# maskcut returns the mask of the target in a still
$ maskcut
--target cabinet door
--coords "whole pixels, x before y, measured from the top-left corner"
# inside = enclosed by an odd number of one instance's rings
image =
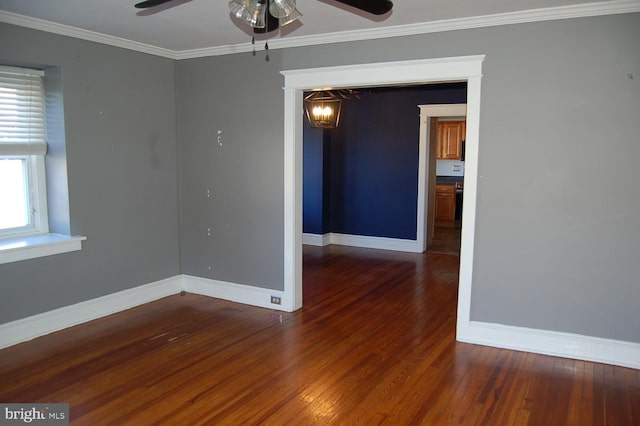
[[[438,123],[438,138],[437,159],[451,159],[460,160],[462,157],[462,142],[465,138],[466,128],[466,123],[463,121],[442,121]]]
[[[455,227],[455,206],[456,202],[455,195],[455,185],[436,185],[434,216],[436,226],[451,227]]]

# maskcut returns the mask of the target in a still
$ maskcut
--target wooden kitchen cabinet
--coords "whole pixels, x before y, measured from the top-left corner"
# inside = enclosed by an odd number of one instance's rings
[[[437,184],[435,190],[435,205],[434,212],[435,226],[446,227],[455,227],[456,190],[455,184]]]
[[[461,160],[462,156],[462,141],[465,140],[466,130],[466,121],[438,121],[438,128],[437,159]]]

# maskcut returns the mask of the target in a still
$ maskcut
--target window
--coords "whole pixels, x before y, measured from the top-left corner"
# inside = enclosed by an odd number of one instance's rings
[[[47,149],[45,133],[45,106],[43,84],[44,72],[37,70],[7,67],[0,67],[0,239],[48,233],[45,170],[45,156]]]
[[[54,161],[49,164],[52,174],[47,176],[45,166],[48,145],[55,147],[52,159],[66,156],[64,138],[63,123],[61,81],[61,69],[54,67],[47,68],[46,72],[29,69],[0,66],[0,264],[8,263],[80,250],[85,236],[70,236],[70,223],[68,215],[68,198],[66,182],[66,162]],[[46,190],[47,183],[56,186],[57,199],[53,203],[53,228],[56,233],[52,233],[48,222]],[[54,126],[47,143],[47,121]],[[47,100],[51,105],[51,109],[46,110]]]

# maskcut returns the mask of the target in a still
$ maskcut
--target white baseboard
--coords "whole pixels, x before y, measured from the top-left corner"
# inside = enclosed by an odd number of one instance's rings
[[[305,233],[303,236],[303,244],[319,246],[325,246],[331,244],[367,248],[388,250],[419,253],[424,251],[416,240],[401,239],[393,238],[365,236],[335,233],[319,234],[311,234]]]
[[[180,277],[177,276],[144,285],[64,307],[0,325],[0,348],[11,346],[43,335],[131,308],[160,298],[179,293],[181,289]]]
[[[551,331],[483,322],[470,321],[466,327],[458,325],[457,341],[508,349],[609,364],[632,368],[640,370],[640,343],[636,343],[569,333]]]
[[[178,275],[173,277],[75,304],[0,325],[0,349],[30,340],[53,332],[109,315],[168,296],[177,294],[183,291],[255,306],[263,307],[277,310],[286,310],[286,303],[283,292],[238,284],[185,275]],[[271,304],[271,296],[280,297],[281,305]]]
[[[257,287],[186,275],[182,275],[183,289],[187,292],[226,300],[239,303],[278,310],[286,310],[281,303],[280,305],[271,303],[271,296],[279,297],[282,303],[284,295],[283,291],[266,289]]]
[[[185,275],[173,277],[40,314],[0,325],[0,349],[10,346],[75,325],[105,316],[184,291],[250,305],[284,311],[286,305],[283,292],[221,281]],[[508,349],[583,360],[640,369],[640,343],[635,343],[582,335],[473,321],[466,324],[458,324],[457,337],[458,341]],[[271,304],[271,296],[280,297],[283,305]]]
[[[330,244],[330,233],[324,234],[319,234],[303,233],[302,238],[302,243],[307,245],[318,246],[325,246]]]

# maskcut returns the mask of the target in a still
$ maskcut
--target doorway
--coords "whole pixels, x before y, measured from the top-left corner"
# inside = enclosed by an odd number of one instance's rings
[[[425,175],[419,177],[419,184],[424,182],[425,188],[418,187],[419,194],[424,193],[424,200],[418,200],[420,206],[424,206],[424,213],[418,212],[418,219],[424,223],[424,250],[437,253],[459,254],[461,249],[461,231],[462,215],[456,218],[451,229],[439,227],[435,216],[436,195],[436,185],[438,180],[436,146],[438,137],[437,132],[438,120],[447,117],[456,117],[456,120],[466,119],[467,111],[467,104],[448,104],[446,105],[420,105],[420,162],[424,161],[424,167],[421,162],[419,169],[424,170]],[[464,179],[447,179],[447,183],[457,181],[461,185],[454,185],[445,187],[452,193],[444,195],[452,197],[456,206],[461,208],[462,204],[458,197],[457,189],[464,186]]]
[[[435,225],[434,209],[435,201],[435,189],[437,176],[436,169],[436,154],[437,122],[440,117],[467,116],[467,104],[435,104],[431,105],[419,105],[420,113],[419,167],[418,190],[417,235],[417,240],[423,252],[433,245]]]
[[[292,311],[302,308],[302,116],[302,91],[317,88],[338,88],[449,82],[467,82],[467,137],[465,197],[463,212],[464,227],[461,247],[458,310],[458,334],[469,328],[470,303],[473,263],[473,249],[475,234],[475,218],[481,71],[484,56],[475,56],[368,64],[282,71],[285,78],[284,109],[284,288],[282,304],[284,309]]]

